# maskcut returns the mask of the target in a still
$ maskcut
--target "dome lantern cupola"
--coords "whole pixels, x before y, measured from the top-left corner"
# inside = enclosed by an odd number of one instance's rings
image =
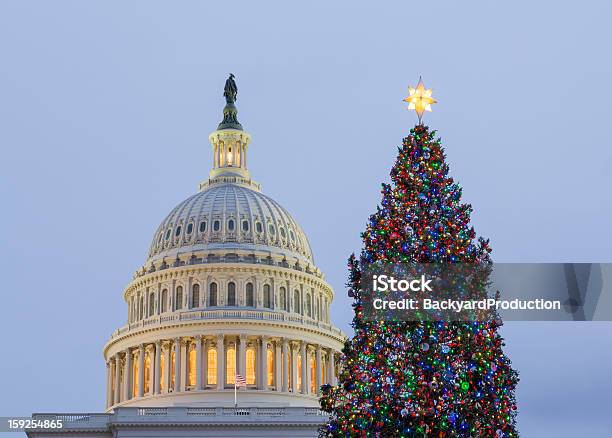
[[[239,176],[245,179],[250,179],[250,174],[247,167],[247,151],[251,138],[249,134],[243,130],[242,126],[237,119],[237,109],[235,105],[237,93],[237,87],[234,79],[234,75],[230,74],[229,78],[226,81],[223,94],[226,100],[226,104],[223,111],[223,120],[218,126],[217,130],[210,134],[209,139],[213,148],[213,164],[209,179],[213,180],[222,175],[230,175]]]

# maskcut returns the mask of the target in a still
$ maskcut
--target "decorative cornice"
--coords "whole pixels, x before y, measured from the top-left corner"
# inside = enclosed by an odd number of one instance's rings
[[[199,320],[195,321],[187,321],[171,326],[164,326],[150,327],[118,336],[109,340],[103,348],[104,357],[106,357],[109,350],[114,346],[128,339],[151,333],[159,332],[159,336],[163,338],[163,332],[169,328],[174,328],[204,326],[224,326],[231,327],[233,332],[238,332],[245,328],[238,324],[236,320],[222,320],[206,321]],[[297,330],[299,332],[307,333],[325,339],[332,343],[338,343],[338,349],[344,343],[346,336],[343,332],[338,329],[339,334],[309,328],[300,326],[294,326],[287,324],[273,324],[262,321],[244,321],[249,323],[249,328],[260,327],[266,327],[273,328],[279,332],[278,338],[284,338],[288,342],[293,342],[295,339],[287,337],[287,333],[282,330]],[[216,337],[225,337],[226,333],[220,333]],[[121,350],[122,352],[129,351],[130,347]],[[173,338],[177,336],[173,335],[167,338]],[[324,345],[327,349],[331,347]],[[328,344],[324,341],[323,344]]]

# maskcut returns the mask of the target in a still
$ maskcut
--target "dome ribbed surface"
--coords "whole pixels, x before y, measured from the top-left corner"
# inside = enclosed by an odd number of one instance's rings
[[[162,222],[156,231],[149,253],[149,260],[175,256],[180,253],[213,250],[245,250],[274,252],[297,258],[308,263],[314,263],[310,246],[305,233],[284,207],[269,197],[248,187],[230,183],[226,183],[212,186],[190,197],[178,204]]]

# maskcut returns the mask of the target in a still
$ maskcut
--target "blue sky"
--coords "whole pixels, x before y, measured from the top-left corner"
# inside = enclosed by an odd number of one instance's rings
[[[344,287],[346,257],[360,248],[359,234],[379,200],[380,183],[387,180],[398,146],[416,119],[401,103],[409,84],[415,84],[420,74],[439,102],[425,120],[443,137],[452,174],[464,188],[464,200],[474,205],[473,222],[478,233],[491,238],[495,261],[612,261],[610,172],[612,136],[610,113],[612,63],[608,57],[612,8],[608,2],[420,2],[225,2],[61,2],[7,1],[0,3],[0,190],[2,202],[0,221],[3,359],[0,363],[0,415],[24,415],[36,411],[102,411],[104,402],[105,371],[101,348],[112,331],[126,322],[127,308],[120,297],[133,272],[143,264],[155,228],[175,204],[195,192],[198,182],[208,175],[211,155],[207,137],[221,119],[223,82],[231,71],[237,76],[239,119],[253,137],[249,159],[253,177],[262,183],[263,190],[288,208],[308,233],[317,263],[337,292],[332,317],[346,331],[352,315]],[[601,436],[610,432],[612,325],[608,323],[515,323],[504,326],[508,353],[521,374],[519,427],[525,437]]]

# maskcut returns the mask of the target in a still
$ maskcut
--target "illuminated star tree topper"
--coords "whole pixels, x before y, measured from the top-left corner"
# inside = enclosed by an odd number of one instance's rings
[[[415,110],[419,120],[419,124],[421,123],[423,115],[425,111],[431,112],[432,110],[431,105],[438,102],[432,98],[432,89],[426,89],[424,85],[421,76],[416,88],[410,87],[408,88],[409,96],[402,100],[409,103],[408,110]]]

